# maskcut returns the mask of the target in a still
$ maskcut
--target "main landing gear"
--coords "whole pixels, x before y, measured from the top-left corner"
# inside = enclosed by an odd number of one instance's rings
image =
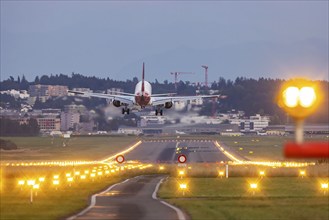
[[[155,114],[157,117],[159,113],[162,117],[163,113],[163,110],[161,109],[157,109],[155,110]]]
[[[130,113],[130,109],[128,108],[122,108],[122,114],[128,113],[127,114],[128,116]]]

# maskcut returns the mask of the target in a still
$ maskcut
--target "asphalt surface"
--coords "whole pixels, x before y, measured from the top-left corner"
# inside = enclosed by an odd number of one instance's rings
[[[68,219],[86,220],[101,219],[126,219],[137,220],[141,219],[146,220],[166,220],[179,219],[179,214],[181,219],[187,218],[181,211],[174,207],[170,207],[163,202],[153,198],[152,195],[163,176],[151,175],[153,176],[140,176],[114,186],[109,190],[99,194],[92,199],[91,206],[83,211],[78,215]],[[130,152],[124,155],[126,161],[135,160],[146,163],[177,163],[177,157],[183,153],[187,158],[187,163],[199,163],[208,162],[212,163],[231,160],[220,151],[212,141],[192,140],[181,141],[179,142],[168,140],[153,140],[151,141],[144,141],[136,148]]]
[[[115,186],[110,190],[97,195],[95,204],[90,209],[86,210],[76,216],[69,218],[70,219],[82,220],[105,219],[110,219],[108,220],[116,219],[147,220],[171,220],[178,219],[178,215],[175,210],[165,205],[157,199],[153,199],[152,195],[157,185],[164,176],[149,175],[151,176],[138,176]]]
[[[212,141],[204,140],[195,140],[176,142],[168,140],[167,141],[163,141],[143,141],[143,143],[135,149],[125,155],[125,160],[137,160],[141,162],[150,163],[176,163],[178,155],[184,154],[187,158],[187,163],[219,162],[224,161],[222,162],[230,161],[215,145]]]

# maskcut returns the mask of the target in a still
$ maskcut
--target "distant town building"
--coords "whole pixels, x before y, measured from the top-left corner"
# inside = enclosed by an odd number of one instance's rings
[[[121,126],[120,128],[119,126],[118,133],[119,134],[138,135],[142,133],[142,129],[141,128],[131,127]]]
[[[164,116],[155,116],[147,115],[145,116],[141,116],[140,126],[143,127],[148,126],[146,125],[159,124],[164,124],[166,120],[166,117]]]
[[[71,112],[62,112],[61,115],[61,119],[60,130],[63,131],[73,130],[76,124],[78,124],[80,120],[80,114],[76,112],[77,113]]]
[[[86,134],[92,132],[94,130],[95,124],[93,120],[92,120],[88,122],[82,122],[78,123],[75,125],[75,129],[74,130],[79,133],[82,134]]]
[[[0,93],[2,94],[6,94],[12,96],[16,99],[26,99],[30,97],[28,96],[30,96],[26,90],[17,90],[11,89],[13,90],[1,91]]]
[[[77,105],[71,104],[73,105],[65,105],[64,108],[64,112],[69,113],[77,113],[82,114],[86,112],[87,110],[85,106],[83,105]]]
[[[29,92],[30,96],[28,99],[28,103],[33,106],[37,99],[39,99],[39,101],[44,102],[50,98],[53,97],[65,96],[68,95],[68,88],[67,86],[55,85],[44,85],[39,84],[35,85],[30,85],[29,88]]]
[[[230,122],[232,124],[236,124],[240,126],[240,131],[245,132],[254,132],[261,131],[268,127],[270,120],[268,116],[262,116],[258,114],[254,115],[256,116],[250,116],[249,118],[235,119],[231,119]]]
[[[89,88],[73,88],[73,91],[85,92],[89,92],[92,93],[93,91]]]
[[[29,88],[29,93],[31,97],[50,97],[65,96],[68,94],[67,89],[68,91],[68,87],[67,86],[55,85],[42,85],[39,84],[35,85],[30,85]]]
[[[49,108],[47,109],[42,109],[41,112],[42,115],[48,115],[59,116],[61,113],[61,109],[53,109]]]
[[[53,131],[59,131],[60,129],[60,118],[46,117],[42,118],[37,118],[37,120],[40,130],[40,132],[47,133]]]

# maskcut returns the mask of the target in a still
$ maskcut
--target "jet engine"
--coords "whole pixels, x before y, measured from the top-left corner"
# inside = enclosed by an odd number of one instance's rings
[[[172,107],[173,105],[173,103],[171,102],[166,102],[165,104],[165,108],[168,109]]]
[[[121,102],[117,100],[115,100],[114,99],[113,104],[115,107],[120,107],[121,106]]]

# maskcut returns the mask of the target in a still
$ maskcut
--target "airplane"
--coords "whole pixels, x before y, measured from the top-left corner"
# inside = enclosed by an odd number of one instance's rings
[[[175,130],[176,135],[177,134],[182,134],[180,135],[185,134],[187,134],[185,132],[181,132],[177,130]]]
[[[81,91],[68,90],[68,92],[76,95],[80,95],[84,97],[95,97],[108,99],[112,102],[115,107],[122,107],[122,114],[129,114],[131,110],[137,110],[139,111],[144,108],[150,106],[156,106],[155,115],[163,115],[163,109],[170,109],[175,102],[196,100],[202,98],[221,98],[221,95],[211,95],[189,96],[171,96],[176,93],[156,94],[152,94],[152,87],[150,83],[145,80],[145,65],[143,62],[142,76],[142,80],[136,84],[134,94],[122,92],[118,92],[118,95],[104,94],[100,93],[80,92]]]
[[[261,131],[257,131],[257,135],[262,136],[267,136],[267,133],[263,131],[259,132]]]

